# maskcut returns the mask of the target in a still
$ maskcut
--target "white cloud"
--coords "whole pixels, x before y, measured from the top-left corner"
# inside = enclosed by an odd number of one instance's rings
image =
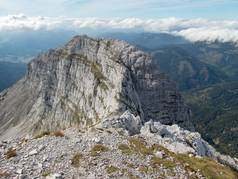
[[[86,18],[61,18],[39,17],[29,17],[22,14],[14,15],[0,16],[0,31],[29,30],[52,30],[60,28],[64,28],[74,30],[86,29],[84,28],[100,31],[104,30],[108,31],[113,30],[132,30],[136,31],[157,32],[163,32],[170,33],[176,35],[182,36],[191,41],[213,41],[218,40],[222,42],[231,42],[238,43],[238,20],[224,20],[220,21],[216,20],[200,19],[183,19],[173,18],[153,19],[149,19],[145,20],[137,18],[113,19]]]
[[[45,17],[28,17],[23,14],[20,14],[16,15],[0,16],[0,31],[19,30],[49,30],[54,29],[61,26],[63,22],[62,20],[58,19],[49,18]]]

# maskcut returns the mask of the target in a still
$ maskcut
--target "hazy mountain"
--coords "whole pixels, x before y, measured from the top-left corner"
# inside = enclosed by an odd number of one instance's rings
[[[119,33],[113,32],[115,33],[107,33],[97,35],[100,36],[110,38],[125,40],[131,44],[135,45],[144,49],[153,50],[151,49],[156,49],[163,46],[172,45],[184,44],[191,43],[183,38],[183,37],[171,35],[172,34],[162,33],[137,33],[133,32],[129,33],[123,32],[125,33]]]
[[[17,81],[25,74],[26,70],[26,64],[20,63],[1,62],[0,62],[0,92],[5,89],[11,86],[17,82],[15,81]]]
[[[205,43],[199,42],[201,43],[196,43],[189,45],[183,45],[184,49],[189,52],[199,60],[203,62],[214,66],[217,67],[227,75],[228,75],[230,79],[236,79],[237,81],[238,71],[238,49],[237,45],[230,43],[221,43],[217,42],[210,44],[203,42]]]
[[[169,75],[169,77],[173,79],[178,85],[180,90],[188,90],[194,88],[198,88],[223,81],[227,78],[225,74],[217,68],[211,65],[205,63],[196,59],[196,58],[180,47],[174,46],[166,46],[168,47],[163,47],[152,51],[151,53],[153,60],[153,62],[159,66],[161,71]]]

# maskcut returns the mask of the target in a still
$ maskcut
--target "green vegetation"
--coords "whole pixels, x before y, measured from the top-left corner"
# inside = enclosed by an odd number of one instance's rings
[[[101,144],[97,144],[91,149],[90,154],[92,156],[99,156],[101,153],[106,152],[110,149],[109,148]]]
[[[110,174],[120,171],[120,169],[118,167],[114,166],[108,166],[106,169],[108,174]]]
[[[177,164],[173,161],[168,160],[159,158],[160,157],[153,156],[151,159],[151,165],[154,169],[155,168],[161,165],[166,168],[171,169],[175,167],[176,165]]]
[[[132,149],[126,144],[120,144],[119,143],[118,148],[123,154],[129,155],[132,155],[134,153]]]
[[[130,179],[138,179],[140,178],[136,176],[129,172],[127,172],[127,174],[129,178]]]
[[[10,148],[9,148],[7,152],[4,154],[6,159],[10,159],[11,158],[17,156],[16,149]]]
[[[235,171],[232,170],[228,167],[224,166],[220,164],[215,161],[208,158],[200,158],[190,157],[187,155],[177,155],[176,158],[179,162],[187,163],[189,165],[185,167],[188,169],[186,170],[193,171],[200,171],[201,174],[205,177],[211,179],[237,179],[238,175]]]
[[[46,177],[50,175],[51,173],[51,171],[47,170],[43,172],[42,175],[44,177]]]
[[[72,157],[71,162],[72,166],[77,167],[81,166],[80,165],[81,160],[82,162],[83,156],[81,153],[77,153],[73,155],[75,156]]]
[[[147,146],[146,141],[145,143],[144,139],[136,137],[130,137],[128,140],[129,144],[120,144],[118,145],[118,149],[124,154],[128,155],[137,154],[143,156],[149,155],[153,155],[154,154],[154,150],[155,150],[154,146],[148,147]]]
[[[190,92],[185,94],[184,97],[194,113],[192,119],[197,131],[201,133],[203,138],[204,138],[211,144],[221,152],[237,157],[238,157],[238,122],[237,118],[238,114],[238,82],[229,82],[225,83],[222,83],[198,90],[194,90]]]
[[[154,152],[152,148],[147,147],[146,143],[145,143],[144,139],[135,137],[131,137],[129,140],[130,146],[134,152],[138,153],[139,154],[144,156],[149,155],[153,155],[153,151]]]
[[[208,158],[202,158],[190,157],[186,154],[176,154],[170,151],[162,146],[155,144],[147,148],[145,141],[141,138],[135,137],[131,137],[127,140],[129,144],[118,144],[118,148],[123,154],[130,155],[134,154],[139,155],[143,157],[150,155],[152,156],[150,160],[150,165],[148,166],[144,165],[139,167],[140,172],[145,174],[156,171],[157,167],[163,167],[170,170],[173,175],[173,169],[178,165],[184,166],[187,172],[200,172],[204,177],[209,178],[223,179],[224,178],[231,179],[235,179],[238,177],[237,173],[228,167],[222,165],[215,161]],[[160,158],[155,156],[155,152],[159,150],[165,154],[165,158]],[[135,166],[131,163],[129,164],[126,163],[127,167],[132,168]]]
[[[139,169],[140,172],[144,174],[148,174],[150,171],[149,167],[147,166],[140,166]]]

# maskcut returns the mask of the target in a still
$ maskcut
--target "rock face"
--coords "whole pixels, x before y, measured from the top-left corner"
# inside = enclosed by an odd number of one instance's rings
[[[83,128],[93,126],[108,120],[118,119],[125,111],[129,111],[141,124],[151,119],[155,121],[159,121],[164,124],[177,124],[188,129],[192,129],[189,119],[190,117],[190,111],[183,103],[174,83],[158,70],[158,68],[152,65],[150,56],[130,45],[122,41],[101,39],[94,39],[84,36],[77,36],[62,48],[50,50],[46,53],[40,55],[28,65],[28,72],[25,77],[11,88],[5,91],[0,94],[0,134],[2,138],[36,132],[76,126]]]

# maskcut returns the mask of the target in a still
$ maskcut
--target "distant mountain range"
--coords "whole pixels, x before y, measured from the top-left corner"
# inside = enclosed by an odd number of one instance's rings
[[[26,68],[26,64],[20,63],[2,62],[0,62],[0,92],[5,89],[9,87],[15,83],[25,74]]]

